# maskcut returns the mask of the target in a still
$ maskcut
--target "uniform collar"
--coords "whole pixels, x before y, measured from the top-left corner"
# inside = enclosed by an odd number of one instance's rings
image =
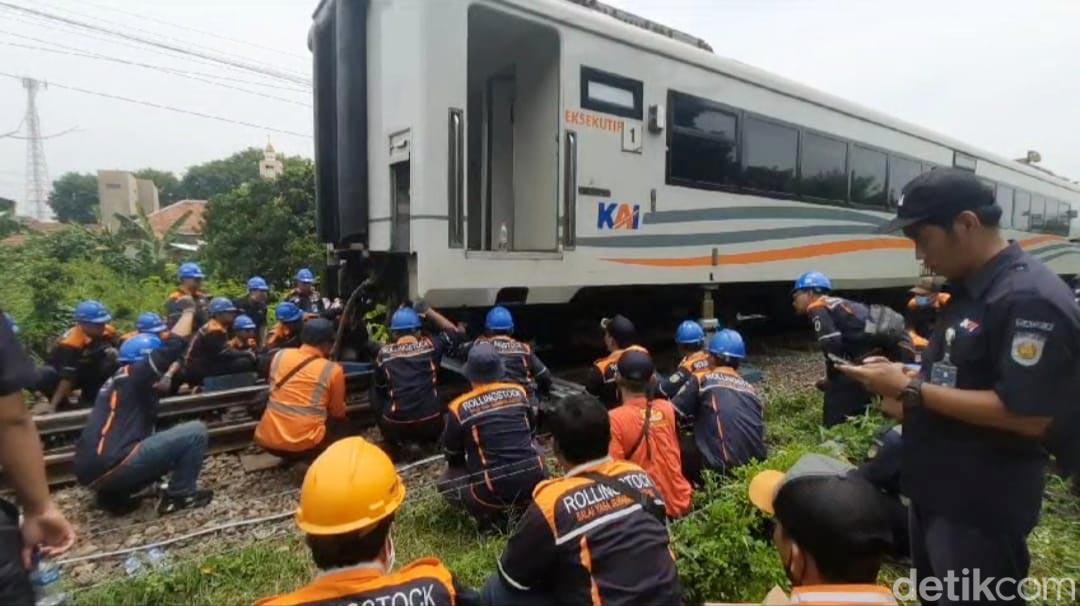
[[[1008,245],[977,270],[974,274],[962,281],[967,294],[974,299],[981,299],[1000,274],[1013,265],[1023,256],[1024,253],[1018,242],[1011,241]]]
[[[340,575],[352,577],[354,575],[361,578],[376,577],[384,574],[384,563],[375,560],[361,562],[351,566],[326,569],[322,571],[317,575],[316,579],[323,579],[327,577]]]
[[[324,357],[322,351],[315,347],[310,345],[304,344],[299,347],[299,351],[306,354],[316,356],[321,358]]]
[[[646,395],[640,395],[628,399],[623,401],[622,405],[625,406],[644,408],[648,405],[649,399]]]
[[[614,460],[609,455],[601,458],[596,459],[582,463],[574,467],[567,472],[565,476],[574,476],[599,466],[612,462]]]
[[[832,606],[848,604],[863,606],[879,604],[895,606],[897,603],[890,589],[881,586],[866,584],[838,584],[834,585],[813,585],[794,588],[790,596],[789,604],[822,605],[828,604]]]

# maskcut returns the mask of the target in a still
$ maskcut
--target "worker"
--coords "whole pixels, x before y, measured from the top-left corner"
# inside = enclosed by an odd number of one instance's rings
[[[114,327],[110,323],[112,317],[108,310],[100,301],[86,300],[77,305],[74,312],[75,325],[59,339],[50,353],[47,364],[39,368],[39,376],[34,389],[49,398],[46,404],[34,406],[34,414],[47,414],[57,411],[61,404],[66,404],[73,391],[79,390],[79,405],[85,407],[91,406],[102,386],[117,368],[117,335]]]
[[[539,483],[533,493],[533,499],[509,540],[498,563],[497,572],[488,579],[483,591],[486,604],[537,606],[568,604],[600,604],[614,606],[681,604],[682,593],[665,523],[662,497],[649,474],[632,462],[614,460],[606,454],[611,431],[606,408],[590,394],[573,394],[555,403],[548,414],[554,454],[565,475]]]
[[[906,307],[906,315],[911,329],[918,335],[923,338],[931,334],[936,319],[940,311],[951,299],[950,293],[941,291],[941,285],[932,277],[922,277],[909,292],[912,296],[908,301]]]
[[[489,310],[485,319],[485,334],[463,348],[466,357],[473,344],[490,343],[502,358],[506,381],[520,385],[526,390],[529,401],[534,408],[538,405],[538,395],[546,398],[550,396],[553,380],[550,372],[528,344],[515,339],[513,335],[515,327],[512,313],[503,306],[496,306]]]
[[[0,522],[6,530],[0,542],[0,604],[35,604],[35,593],[28,575],[33,563],[33,554],[51,558],[66,552],[74,543],[76,535],[72,526],[50,496],[40,438],[25,401],[23,391],[31,388],[36,378],[36,370],[17,337],[16,326],[7,313],[0,314],[0,467],[4,469],[5,482],[15,494],[15,499],[22,511],[9,501],[0,499]]]
[[[854,472],[865,479],[878,490],[883,509],[887,512],[893,532],[893,547],[890,555],[900,558],[910,558],[909,523],[909,510],[906,497],[903,496],[901,483],[902,459],[902,425],[896,425],[876,434],[866,460],[859,465]]]
[[[677,412],[693,422],[692,439],[681,441],[684,475],[696,485],[702,485],[702,466],[722,475],[754,460],[764,460],[767,456],[765,441],[764,406],[754,387],[739,375],[739,366],[746,356],[746,347],[741,335],[733,329],[723,329],[711,337],[708,345],[709,369],[691,375],[684,388],[674,399]]]
[[[278,304],[275,309],[275,314],[277,322],[266,340],[266,349],[271,350],[300,347],[300,333],[304,318],[303,312],[293,303],[285,301]]]
[[[882,410],[903,421],[903,492],[911,501],[911,554],[919,578],[961,576],[964,569],[980,571],[982,578],[1026,579],[1030,562],[1026,539],[1040,517],[1048,458],[1044,442],[1051,424],[1077,414],[1080,385],[1080,312],[1069,289],[1054,272],[1015,243],[1006,242],[999,228],[1002,209],[996,205],[993,191],[969,171],[941,168],[918,176],[905,186],[896,217],[884,231],[900,230],[915,243],[915,255],[926,267],[955,285],[949,304],[941,310],[920,371],[913,377],[901,366],[876,359],[840,370],[882,397]],[[1057,449],[1077,441],[1076,431],[1045,443],[1053,454],[1066,455]]]
[[[229,347],[236,351],[243,351],[255,353],[258,349],[257,332],[257,326],[254,320],[246,314],[237,315],[232,326],[233,332],[233,336],[229,341]]]
[[[890,549],[892,536],[887,517],[879,506],[875,489],[867,482],[853,473],[849,464],[818,454],[808,454],[801,457],[786,473],[775,470],[763,470],[753,477],[749,486],[749,499],[754,506],[774,520],[772,538],[785,572],[793,587],[790,599],[771,599],[780,589],[774,589],[765,602],[819,606],[842,604],[897,605],[890,587],[877,585],[878,574],[884,557]]]
[[[533,423],[527,391],[520,384],[504,380],[503,354],[491,343],[481,342],[473,345],[469,352],[464,372],[473,389],[454,400],[449,407],[442,444],[448,466],[439,483],[439,490],[451,504],[462,507],[484,528],[505,528],[513,513],[520,513],[531,496],[534,486],[546,477],[544,462],[533,441]]]
[[[139,334],[155,334],[164,339],[168,329],[163,319],[156,313],[147,311],[142,313],[137,317],[135,329],[124,334],[119,339],[120,344]]]
[[[376,357],[373,390],[373,404],[377,422],[387,446],[398,456],[416,457],[422,445],[437,443],[443,431],[446,408],[438,392],[438,371],[443,355],[459,344],[462,332],[443,316],[423,302],[418,302],[415,307],[401,307],[392,314],[390,327],[392,342],[380,348]],[[424,319],[435,325],[436,332],[430,335],[421,334]]]
[[[422,558],[394,572],[395,558],[394,542],[391,532],[395,514],[405,500],[406,488],[388,456],[376,446],[359,437],[351,437],[337,442],[317,458],[305,474],[295,518],[320,574],[309,584],[291,593],[261,599],[256,606],[291,606],[299,604],[355,604],[359,606],[391,606],[395,604],[423,606],[479,606],[478,593],[460,585],[437,558]]]
[[[812,323],[817,340],[826,358],[826,378],[817,384],[825,392],[823,426],[829,427],[839,424],[849,417],[862,415],[870,404],[871,396],[862,386],[837,371],[838,364],[858,363],[867,356],[878,354],[909,362],[914,360],[914,351],[899,314],[878,306],[871,306],[830,295],[832,288],[830,279],[820,272],[810,271],[799,276],[792,290],[793,306],[797,314],[808,316]],[[877,313],[891,314],[898,326],[887,342],[877,338],[866,329],[873,310]]]
[[[208,377],[254,372],[256,364],[255,352],[237,350],[231,347],[229,334],[238,310],[230,299],[223,297],[215,297],[211,302],[209,308],[211,319],[200,327],[192,339],[184,361],[184,380],[191,385],[201,385],[204,379]]]
[[[270,391],[266,408],[255,431],[255,442],[269,452],[286,459],[311,461],[336,440],[348,434],[346,407],[345,373],[341,365],[328,359],[334,345],[335,329],[329,320],[318,318],[305,323],[301,332],[302,345],[297,349],[282,349],[275,354],[271,362],[268,380]]]
[[[692,376],[696,373],[710,368],[709,354],[704,350],[705,340],[705,333],[701,325],[692,320],[686,320],[679,325],[676,332],[675,339],[681,359],[674,373],[668,377],[660,377],[658,383],[658,390],[660,395],[666,398],[673,398]]]
[[[663,496],[668,517],[679,518],[690,510],[693,489],[682,473],[681,452],[678,434],[678,419],[673,404],[665,399],[651,399],[647,396],[655,372],[651,356],[645,351],[629,350],[622,354],[617,363],[617,383],[621,404],[610,412],[611,426],[610,454],[614,459],[631,461],[644,469],[655,482]]]
[[[255,325],[255,335],[256,343],[261,347],[266,340],[269,287],[265,279],[259,276],[252,276],[247,283],[247,294],[243,297],[236,299],[234,303],[241,313],[251,319]]]
[[[622,315],[617,315],[611,318],[605,318],[601,321],[604,343],[608,351],[608,355],[596,360],[590,368],[585,383],[586,391],[595,396],[609,409],[618,405],[618,391],[615,384],[617,362],[622,353],[629,349],[647,351],[642,347],[635,344],[637,337],[636,330],[632,322]]]
[[[169,296],[165,304],[168,326],[172,326],[179,318],[181,312],[186,305],[181,299],[189,298],[194,302],[196,313],[195,320],[197,326],[201,326],[209,320],[209,306],[212,296],[202,291],[202,281],[206,277],[198,264],[191,262],[187,262],[180,265],[178,272],[179,285]]]
[[[285,300],[294,304],[308,317],[322,316],[327,315],[332,306],[330,301],[322,297],[320,293],[314,289],[315,277],[313,272],[307,268],[301,268],[295,276],[295,288],[286,295]]]
[[[139,505],[135,494],[169,474],[168,488],[159,501],[157,512],[163,515],[187,508],[206,506],[212,499],[214,491],[197,487],[209,436],[207,427],[200,421],[188,421],[159,432],[154,432],[161,392],[172,382],[176,364],[186,349],[186,339],[191,333],[195,315],[195,308],[190,306],[183,310],[168,339],[164,342],[156,335],[144,334],[136,336],[122,345],[120,352],[121,367],[98,395],[75,449],[74,470],[78,482],[94,491],[98,505],[115,514],[131,511]]]

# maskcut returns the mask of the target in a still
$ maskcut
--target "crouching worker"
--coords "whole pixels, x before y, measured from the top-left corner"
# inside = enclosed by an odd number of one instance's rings
[[[313,319],[304,324],[301,334],[302,346],[297,349],[285,349],[276,353],[270,364],[269,384],[270,390],[267,406],[255,431],[255,442],[269,452],[288,460],[313,460],[333,442],[347,434],[345,373],[340,365],[327,359],[333,347],[335,336],[333,324],[326,319]]]
[[[266,348],[270,350],[288,348],[295,348],[300,346],[300,333],[304,317],[303,312],[293,303],[286,301],[278,304],[275,309],[277,322],[266,341]]]
[[[207,377],[253,372],[256,366],[256,358],[254,352],[234,349],[231,344],[229,335],[238,311],[230,299],[223,297],[215,297],[208,306],[212,318],[199,329],[192,339],[184,364],[186,382],[192,385],[200,385]]]
[[[771,470],[760,472],[749,484],[749,498],[758,509],[775,519],[773,540],[793,589],[789,603],[806,605],[847,604],[874,605],[892,605],[897,604],[889,587],[876,586],[878,573],[884,556],[891,548],[892,530],[873,486],[854,473],[848,464],[817,454],[808,454],[799,459],[787,473]],[[774,589],[766,603],[777,603],[771,599],[780,589]]]
[[[681,605],[681,589],[673,557],[660,494],[647,472],[632,462],[612,460],[606,453],[611,430],[606,408],[592,396],[578,393],[558,401],[547,414],[555,456],[567,475],[540,483],[533,493],[533,499],[499,561],[498,572],[489,578],[484,589],[485,602],[492,605],[541,606],[568,604],[602,604],[606,606]]]
[[[374,445],[359,437],[352,437],[337,442],[317,458],[305,475],[296,516],[297,524],[306,536],[306,541],[319,574],[311,583],[293,592],[260,600],[257,606],[282,606],[302,604],[352,604],[363,605],[422,604],[426,606],[480,606],[477,592],[460,587],[447,567],[434,557],[420,559],[394,572],[395,550],[391,532],[395,513],[405,500],[405,487],[388,456]]]
[[[448,467],[439,484],[439,490],[451,504],[464,507],[483,528],[504,528],[515,510],[520,511],[528,501],[534,488],[546,475],[542,458],[534,446],[530,404],[526,389],[518,384],[505,381],[502,357],[492,344],[480,341],[470,349],[464,373],[474,388],[450,404],[442,440]]]
[[[61,404],[66,404],[72,391],[79,390],[79,406],[88,407],[93,404],[102,386],[117,369],[117,336],[114,327],[110,323],[112,316],[103,304],[94,300],[79,302],[75,309],[74,318],[76,324],[59,339],[50,353],[47,364],[39,368],[39,377],[34,389],[48,397],[47,405],[34,407],[33,414],[46,414],[55,412]]]
[[[99,393],[76,447],[74,468],[77,481],[95,492],[99,505],[114,513],[128,512],[139,505],[133,495],[156,482],[165,474],[170,474],[167,490],[160,500],[157,512],[164,514],[191,507],[203,507],[211,501],[214,492],[196,488],[208,442],[208,428],[199,421],[186,422],[160,432],[154,432],[160,394],[167,391],[177,367],[175,363],[185,351],[185,337],[190,336],[195,310],[191,307],[183,312],[165,343],[157,335],[139,334],[122,345],[119,358],[122,366]]]
[[[708,345],[711,369],[694,374],[673,401],[678,412],[694,422],[692,440],[682,440],[683,472],[696,485],[702,485],[702,467],[707,468],[721,474],[753,460],[764,460],[767,456],[764,434],[763,404],[755,389],[739,375],[738,368],[746,353],[745,343],[737,331],[725,329],[712,336]]]

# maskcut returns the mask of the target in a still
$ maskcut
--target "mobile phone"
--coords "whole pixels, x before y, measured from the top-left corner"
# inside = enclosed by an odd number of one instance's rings
[[[839,366],[853,366],[857,364],[845,358],[836,355],[831,353],[826,353],[826,357],[836,365]]]

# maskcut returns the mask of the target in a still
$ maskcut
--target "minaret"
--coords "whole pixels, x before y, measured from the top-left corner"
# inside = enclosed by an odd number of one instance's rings
[[[264,150],[264,156],[259,165],[259,173],[261,178],[265,180],[274,180],[284,172],[284,166],[282,162],[278,157],[275,150],[269,140]]]

